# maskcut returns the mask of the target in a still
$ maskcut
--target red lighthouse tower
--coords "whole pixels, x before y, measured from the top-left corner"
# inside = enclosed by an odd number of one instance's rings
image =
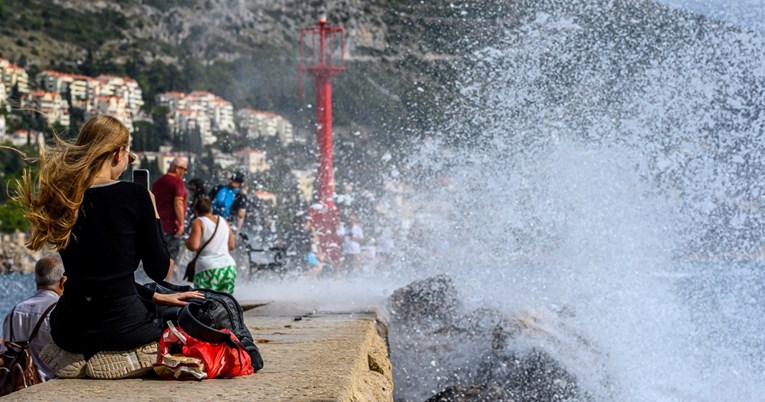
[[[301,29],[300,48],[301,63],[298,67],[298,95],[302,97],[301,75],[305,70],[315,81],[317,139],[319,155],[318,165],[316,200],[310,211],[310,218],[315,229],[317,230],[321,249],[326,257],[337,268],[341,252],[337,229],[339,222],[339,213],[333,201],[334,190],[332,152],[333,148],[332,117],[332,95],[331,78],[345,71],[344,54],[344,28],[326,25],[326,21],[323,17],[315,27]],[[339,50],[339,55],[334,56]]]

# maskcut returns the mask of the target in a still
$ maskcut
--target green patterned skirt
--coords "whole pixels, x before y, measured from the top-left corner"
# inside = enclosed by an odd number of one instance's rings
[[[227,266],[227,267],[212,269],[196,273],[193,280],[194,286],[195,288],[200,289],[200,288],[226,292],[226,293],[233,294],[237,275],[237,270],[235,265]]]

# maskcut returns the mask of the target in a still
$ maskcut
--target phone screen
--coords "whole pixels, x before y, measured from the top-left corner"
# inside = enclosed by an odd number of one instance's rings
[[[145,169],[135,169],[132,173],[132,178],[134,183],[140,184],[149,190],[149,171]]]

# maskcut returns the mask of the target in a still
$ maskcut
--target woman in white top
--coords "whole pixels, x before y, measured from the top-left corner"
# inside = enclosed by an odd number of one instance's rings
[[[225,219],[212,213],[211,202],[208,197],[203,197],[194,202],[193,209],[197,217],[192,221],[190,234],[184,245],[190,250],[195,252],[204,246],[196,262],[195,273],[193,280],[195,288],[201,288],[227,292],[233,295],[237,273],[236,263],[229,251],[235,248],[235,237],[231,228]]]

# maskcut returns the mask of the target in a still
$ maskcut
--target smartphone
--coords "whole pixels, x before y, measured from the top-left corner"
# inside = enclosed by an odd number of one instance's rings
[[[150,190],[149,171],[146,169],[134,169],[132,172],[132,181],[141,185]]]

